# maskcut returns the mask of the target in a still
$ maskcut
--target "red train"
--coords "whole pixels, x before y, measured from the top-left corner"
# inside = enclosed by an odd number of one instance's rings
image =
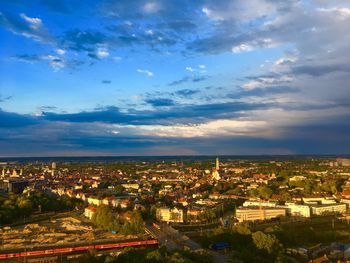
[[[109,244],[101,244],[81,246],[74,247],[56,248],[52,249],[40,250],[21,252],[14,253],[0,254],[0,259],[4,259],[22,257],[33,256],[53,254],[68,253],[78,251],[86,251],[92,249],[106,249],[119,248],[130,247],[150,245],[155,245],[159,243],[157,239],[151,239],[149,240],[135,241],[119,243]]]

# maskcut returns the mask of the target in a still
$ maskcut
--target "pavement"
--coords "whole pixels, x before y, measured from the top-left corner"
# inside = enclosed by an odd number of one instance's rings
[[[200,249],[204,249],[198,243],[192,240],[187,236],[183,234],[169,225],[164,223],[158,223],[159,228],[153,225],[149,224],[146,225],[146,231],[159,241],[161,244],[166,246],[168,250],[181,249],[187,248],[193,251],[199,250]],[[207,250],[213,257],[214,263],[226,263],[228,260],[228,256],[212,250]]]

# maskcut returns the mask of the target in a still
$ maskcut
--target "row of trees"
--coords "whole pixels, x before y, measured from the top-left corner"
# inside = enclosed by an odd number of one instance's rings
[[[110,231],[120,232],[124,234],[138,234],[143,232],[144,222],[140,210],[133,210],[130,216],[130,220],[122,220],[114,210],[108,206],[104,205],[100,205],[102,206],[97,207],[96,211],[91,220],[98,226],[103,229]]]
[[[6,196],[0,198],[0,225],[10,224],[29,216],[35,212],[55,212],[69,210],[79,205],[81,205],[82,201],[77,199],[67,197],[63,197],[57,198],[46,194],[42,192],[33,192],[35,193],[23,194],[16,194],[10,193]]]
[[[213,262],[212,257],[209,253],[202,251],[203,252],[177,251],[167,251],[165,247],[155,249],[157,248],[143,248],[139,249],[131,248],[126,248],[120,255],[116,256],[96,256],[93,252],[89,254],[85,255],[74,261],[74,262],[79,263],[91,262],[92,263],[122,263],[126,262],[131,263],[186,263],[196,262],[207,263]]]
[[[203,237],[202,244],[206,247],[210,247],[211,244],[218,242],[226,242],[230,243],[233,252],[232,254],[232,258],[234,261],[238,259],[243,262],[278,262],[282,260],[283,254],[283,247],[279,240],[273,233],[269,233],[261,231],[252,232],[248,226],[244,224],[239,224],[230,229],[225,229],[219,228],[213,233],[208,234]]]

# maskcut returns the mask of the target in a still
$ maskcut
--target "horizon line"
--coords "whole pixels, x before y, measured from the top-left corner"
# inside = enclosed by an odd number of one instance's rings
[[[36,156],[0,156],[0,159],[4,159],[27,158],[123,158],[144,157],[213,157],[211,156],[218,157],[232,157],[236,156],[241,157],[265,157],[263,156],[270,157],[277,157],[282,156],[280,157],[297,156],[312,156],[335,157],[346,157],[344,156],[350,157],[350,153],[334,154],[330,154],[308,153],[306,154],[197,154],[193,155],[193,154],[189,155],[185,154],[181,155],[182,154],[176,155],[79,155],[81,156],[75,155],[54,155],[44,156],[40,155]]]

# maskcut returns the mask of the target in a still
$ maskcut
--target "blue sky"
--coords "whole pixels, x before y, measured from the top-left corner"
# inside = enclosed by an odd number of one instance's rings
[[[0,156],[118,155],[229,154],[350,154],[349,100],[350,44],[350,1],[300,0],[207,0],[197,1],[175,0],[103,0],[99,1],[55,0],[2,0],[0,7]]]

